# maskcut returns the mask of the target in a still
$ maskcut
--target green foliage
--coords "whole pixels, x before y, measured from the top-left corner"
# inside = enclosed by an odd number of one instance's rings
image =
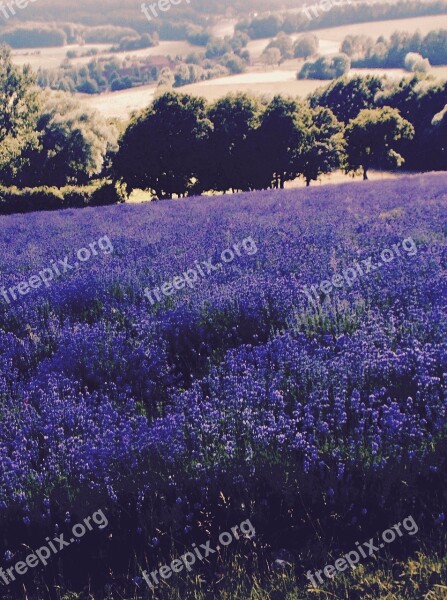
[[[118,46],[113,48],[114,51],[120,51],[135,50],[157,46],[158,42],[158,36],[152,36],[147,33],[140,36],[138,35],[134,35],[123,37],[120,40]]]
[[[320,88],[310,96],[310,103],[311,107],[323,106],[329,108],[339,120],[346,124],[351,120],[357,117],[360,111],[367,108],[374,108],[376,95],[383,90],[383,84],[380,78],[373,76],[367,76],[365,77],[358,76],[350,78],[344,77],[333,82],[324,88]]]
[[[282,31],[278,36],[271,41],[266,48],[266,52],[270,49],[278,49],[280,53],[280,60],[287,60],[293,57],[293,50],[294,48],[292,39],[284,33]]]
[[[65,31],[59,27],[40,25],[38,26],[17,26],[7,29],[0,33],[0,43],[8,45],[13,48],[31,48],[47,46],[64,46],[67,42],[67,37]]]
[[[408,53],[405,58],[405,69],[411,72],[427,73],[430,68],[430,63],[428,59],[424,59],[420,54],[416,53]]]
[[[368,179],[368,172],[370,168],[384,168],[401,166],[405,160],[398,151],[404,141],[411,140],[414,136],[415,131],[411,123],[402,118],[398,110],[388,107],[380,109],[366,109],[361,111],[356,119],[350,122],[346,129],[347,157],[347,172],[356,171],[362,167],[364,179]]]
[[[275,47],[276,48],[266,48],[261,56],[262,61],[267,65],[273,66],[281,64],[281,53],[279,49]]]
[[[22,69],[13,65],[10,56],[10,50],[5,47],[0,47],[0,180],[4,182],[14,177],[18,171],[27,165],[23,158],[23,154],[36,148],[38,140],[36,130],[36,125],[39,108],[39,100],[34,78],[27,66]]]
[[[351,67],[351,62],[348,56],[344,54],[338,54],[338,55],[331,57],[322,56],[313,62],[306,62],[298,74],[298,79],[336,79],[348,73]]]
[[[256,8],[258,14],[254,18],[244,19],[237,24],[236,29],[246,33],[253,39],[271,38],[282,31],[288,34],[292,33],[350,24],[378,21],[439,14],[447,14],[447,2],[443,0],[430,0],[421,3],[420,0],[407,0],[406,2],[392,3],[387,2],[361,3],[346,3],[338,6],[336,1],[329,11],[321,11],[310,19],[302,12],[275,14],[259,14],[260,10]],[[272,10],[271,5],[267,10]]]
[[[341,50],[351,57],[353,66],[360,68],[364,67],[375,68],[407,68],[407,54],[415,54],[420,56],[418,61],[419,69],[424,72],[431,65],[447,65],[447,30],[440,29],[430,32],[423,38],[419,32],[414,33],[394,32],[388,40],[381,36],[374,42],[372,38],[362,35],[348,35],[342,43]],[[407,70],[414,70],[414,64]],[[424,63],[423,59],[428,59]]]
[[[85,183],[94,176],[101,173],[105,165],[106,155],[116,148],[118,134],[114,126],[109,124],[95,111],[81,106],[77,100],[62,92],[48,96],[37,123],[37,130],[39,137],[39,147],[25,153],[27,168],[18,173],[14,182],[29,186],[55,185],[60,187],[68,183]]]
[[[158,198],[170,198],[173,194],[186,195],[193,185],[205,156],[206,143],[211,132],[211,125],[206,113],[206,103],[204,99],[168,92],[156,99],[153,105],[132,120],[120,142],[119,150],[114,161],[114,169],[116,176],[122,180],[130,191],[137,188],[152,190]]]
[[[342,166],[344,155],[345,146],[344,135],[344,127],[336,118],[330,109],[321,107],[310,109],[301,114],[305,124],[305,143],[300,155],[300,172],[303,176],[308,187],[312,180],[317,180],[321,175],[330,173]]]
[[[318,50],[319,46],[319,41],[318,37],[312,34],[306,34],[299,37],[296,41],[293,48],[293,53],[295,58],[307,58],[316,54]]]
[[[209,148],[210,152],[206,154],[206,162],[203,164],[199,179],[202,185],[202,189],[211,189],[224,192],[230,189],[238,189],[245,190],[250,188],[250,173],[254,172],[253,156],[250,152],[254,133],[258,125],[261,112],[261,106],[257,100],[245,94],[231,94],[215,102],[210,108],[208,115],[213,127],[209,142]]]
[[[99,187],[94,191],[90,198],[89,203],[90,206],[103,206],[117,204],[125,202],[126,196],[123,191],[119,185],[113,182],[105,182]]]
[[[124,197],[121,191],[114,184],[106,183],[99,187],[70,187],[58,188],[45,186],[37,188],[27,188],[19,189],[15,187],[0,187],[0,215],[39,211],[58,210],[68,208],[81,208],[89,206],[101,206],[120,203],[124,201]]]
[[[260,125],[257,131],[256,139],[259,157],[257,181],[256,187],[268,187],[272,185],[283,188],[286,181],[295,179],[299,174],[299,158],[304,142],[305,137],[304,126],[300,114],[302,107],[298,101],[276,95],[262,114]]]

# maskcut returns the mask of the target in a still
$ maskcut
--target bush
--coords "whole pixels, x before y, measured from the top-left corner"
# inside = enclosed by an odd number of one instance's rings
[[[405,60],[405,70],[412,72],[427,73],[429,70],[431,65],[428,59],[424,59],[420,54],[411,52],[406,55]]]
[[[103,206],[117,204],[125,202],[126,198],[121,190],[115,183],[111,182],[106,182],[94,191],[90,198],[89,206]]]
[[[29,212],[58,210],[66,208],[83,208],[89,206],[103,206],[121,203],[125,201],[125,195],[111,183],[105,183],[98,188],[94,189],[90,186],[85,188],[68,186],[64,188],[47,187],[35,188],[25,188],[21,189],[14,187],[8,188],[0,186],[0,215],[4,215]]]
[[[319,40],[316,35],[311,34],[307,34],[302,36],[295,42],[294,47],[294,58],[307,58],[317,53],[319,46]]]
[[[332,57],[321,57],[313,62],[306,62],[298,74],[298,79],[316,79],[327,80],[339,78],[349,72],[351,65],[349,57],[344,54],[339,54]]]
[[[0,34],[0,43],[4,43],[14,48],[18,48],[53,47],[58,47],[66,45],[67,41],[67,37],[65,31],[61,29],[52,27],[33,27],[19,26],[6,30]]]

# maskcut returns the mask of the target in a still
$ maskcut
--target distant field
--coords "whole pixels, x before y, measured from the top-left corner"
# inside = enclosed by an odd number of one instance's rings
[[[134,110],[139,110],[149,105],[152,101],[157,88],[156,84],[151,84],[142,87],[115,92],[110,92],[99,95],[93,95],[77,94],[78,99],[82,102],[91,107],[96,109],[107,118],[118,118],[126,120]]]
[[[39,68],[57,68],[66,59],[68,50],[76,51],[80,54],[86,52],[90,49],[96,49],[101,52],[100,56],[103,58],[111,58],[115,57],[120,58],[131,56],[139,57],[143,56],[173,56],[180,55],[185,56],[193,50],[198,48],[185,41],[164,41],[155,47],[132,51],[126,51],[117,53],[106,52],[111,48],[111,44],[70,45],[55,48],[23,49],[13,51],[12,56],[14,62],[19,65],[30,64],[35,71]],[[96,57],[84,56],[71,59],[71,63],[75,65],[86,64]]]
[[[178,88],[182,92],[202,96],[211,101],[215,100],[231,92],[244,92],[269,95],[280,94],[305,97],[325,82],[311,80],[297,81],[293,72],[281,71],[270,71],[265,73],[251,73],[202,82]],[[79,94],[78,98],[83,102],[95,108],[108,118],[116,117],[126,119],[132,111],[145,108],[153,99],[158,86],[152,84],[138,88],[94,96]],[[267,81],[262,81],[265,77]]]
[[[44,68],[49,69],[54,68],[58,68],[62,62],[66,59],[68,51],[86,52],[91,49],[96,49],[101,52],[110,49],[111,44],[89,44],[84,46],[74,45],[69,45],[62,47],[48,47],[28,49],[13,50],[12,57],[14,63],[20,66],[30,64],[33,69]],[[87,62],[93,58],[87,56]]]
[[[447,15],[436,15],[438,16],[417,17],[405,19],[362,23],[358,24],[346,25],[340,27],[317,30],[313,32],[321,39],[336,42],[342,42],[347,35],[362,34],[376,38],[381,35],[388,37],[395,31],[415,32],[419,31],[424,35],[430,31],[441,28],[447,28]]]
[[[284,69],[262,71],[258,70],[243,74],[221,78],[189,85],[177,89],[182,92],[205,97],[208,101],[213,101],[231,92],[245,92],[271,96],[278,94],[305,97],[320,87],[328,84],[330,82],[318,80],[296,80],[297,68],[288,70]],[[82,101],[98,110],[108,118],[116,117],[127,119],[131,112],[146,107],[153,99],[157,89],[156,85],[152,84],[143,87],[103,94],[98,96],[77,95]],[[368,74],[387,75],[395,80],[409,74],[401,69],[354,69],[350,74]],[[441,67],[432,70],[441,77],[447,77],[447,67]]]
[[[248,47],[254,66],[246,73],[198,83],[180,88],[184,92],[203,96],[212,101],[228,93],[237,91],[271,95],[278,93],[288,95],[305,97],[326,82],[312,80],[298,81],[296,75],[303,61],[291,60],[275,68],[263,66],[260,62],[260,57],[269,40],[264,39],[251,41]],[[420,31],[422,35],[434,29],[447,27],[447,15],[445,16],[433,16],[365,23],[323,29],[313,32],[320,38],[320,54],[325,55],[337,52],[343,39],[349,34],[365,34],[375,38],[381,35],[388,37],[396,30],[411,32]],[[84,52],[93,47],[103,52],[102,57],[121,57],[132,56],[139,57],[161,55],[174,57],[178,55],[185,56],[195,49],[203,50],[184,41],[164,41],[154,48],[118,53],[109,53],[110,45],[98,44],[14,51],[13,58],[16,63],[22,65],[28,63],[34,68],[56,68],[65,58],[68,50]],[[105,116],[127,119],[132,111],[142,109],[152,101],[157,88],[153,83],[143,87],[95,96],[77,95],[82,101],[97,109]],[[409,74],[401,69],[353,69],[350,74],[385,74],[395,79]],[[212,28],[215,36],[231,35],[235,24],[235,20],[224,20]],[[447,78],[447,66],[432,68],[432,74],[441,78]],[[93,57],[82,57],[71,60],[75,64],[87,64]],[[293,34],[292,38],[296,39],[300,34]]]

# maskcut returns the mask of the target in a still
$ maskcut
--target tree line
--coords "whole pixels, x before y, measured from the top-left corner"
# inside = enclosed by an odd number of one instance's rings
[[[323,11],[309,19],[303,11],[276,13],[271,12],[263,14],[258,14],[252,18],[244,18],[237,24],[236,29],[246,33],[253,39],[259,39],[273,37],[281,32],[292,33],[358,23],[434,15],[447,14],[447,0],[430,0],[426,2],[420,2],[420,0],[409,0],[401,3],[378,2],[372,3],[365,2],[334,6],[329,10]]]
[[[404,68],[406,58],[409,53],[417,54],[434,66],[447,65],[447,29],[440,29],[431,31],[424,36],[417,32],[413,34],[395,31],[388,40],[382,35],[375,41],[371,37],[363,35],[349,35],[344,39],[340,51],[351,58],[352,66],[356,68]]]
[[[388,107],[361,110],[357,116],[345,126],[327,106],[311,106],[304,100],[275,96],[268,104],[246,94],[231,94],[209,105],[201,98],[169,92],[156,99],[152,105],[141,114],[133,118],[122,137],[112,167],[115,178],[126,185],[128,192],[138,188],[152,191],[157,198],[169,198],[213,191],[220,192],[276,188],[284,188],[286,182],[302,176],[308,185],[323,175],[343,167],[347,172],[355,172],[362,168],[365,180],[371,168],[398,167],[404,162],[401,152],[414,136],[414,128],[396,109]]]
[[[370,169],[396,168],[404,164],[406,168],[421,171],[447,168],[447,82],[437,82],[425,76],[415,75],[396,83],[380,77],[343,77],[318,90],[305,100],[278,96],[270,100],[243,94],[232,94],[209,104],[205,99],[172,92],[163,93],[148,107],[131,118],[128,124],[107,120],[66,93],[39,92],[31,70],[13,65],[7,47],[0,50],[0,184],[28,188],[47,186],[85,185],[98,179],[115,182],[117,190],[149,189],[158,198],[216,192],[284,187],[287,182],[301,176],[308,185],[324,174],[340,168],[347,173],[362,171],[366,180]],[[94,201],[104,202],[106,194]]]

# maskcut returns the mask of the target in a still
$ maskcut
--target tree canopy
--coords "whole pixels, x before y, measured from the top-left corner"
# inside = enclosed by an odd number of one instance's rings
[[[388,107],[380,109],[363,109],[356,118],[350,122],[346,128],[347,158],[347,172],[354,171],[362,168],[364,180],[368,179],[368,172],[370,168],[384,168],[401,166],[405,160],[398,151],[404,142],[413,139],[415,131],[411,123],[402,118],[398,110]]]
[[[12,64],[10,50],[3,46],[0,49],[0,178],[5,182],[11,181],[24,165],[25,153],[36,147],[38,143],[38,135],[36,129],[36,125],[40,107],[38,90],[35,84],[35,80],[29,68],[24,66],[22,69]]]

